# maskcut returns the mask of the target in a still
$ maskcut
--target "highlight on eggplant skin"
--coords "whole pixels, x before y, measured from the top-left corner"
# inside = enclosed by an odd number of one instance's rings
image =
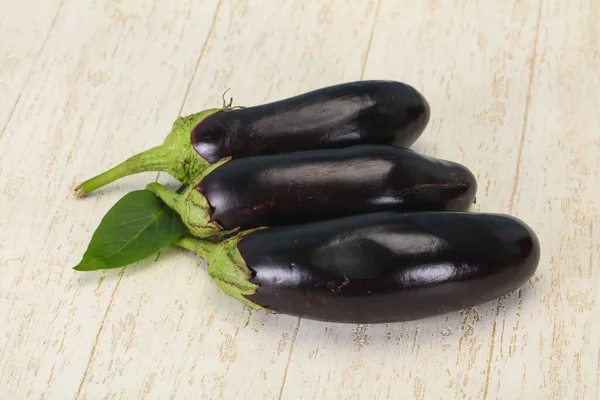
[[[317,150],[222,161],[211,166],[180,196],[155,181],[146,186],[179,215],[192,234],[197,237],[223,236],[232,231],[306,223],[368,213],[387,211],[466,211],[473,204],[477,189],[477,180],[469,169],[460,164],[419,154],[409,149],[386,145],[358,145],[341,149]]]
[[[367,213],[386,211],[465,211],[472,205],[477,189],[477,180],[470,170],[461,164],[422,155],[410,150],[387,145],[360,145],[343,149],[300,152],[289,154],[256,157],[230,161],[217,168],[202,179],[194,188],[205,197],[211,208],[211,219],[225,229],[250,229],[261,226],[278,226],[305,223]],[[185,222],[186,210],[181,210]]]
[[[410,85],[396,81],[372,80],[352,82],[330,86],[271,103],[249,107],[222,111],[206,117],[192,131],[191,140],[196,152],[211,164],[227,157],[237,158],[309,150],[339,148],[361,144],[389,144],[408,148],[420,137],[430,120],[430,107],[424,96]]]
[[[481,304],[503,296],[525,284],[537,269],[540,256],[539,240],[530,227],[515,217],[498,214],[424,212],[420,213],[377,213],[297,226],[260,230],[238,239],[237,248],[251,273],[250,282],[257,285],[255,293],[243,295],[247,300],[264,308],[280,313],[322,321],[346,323],[386,323],[420,319]]]

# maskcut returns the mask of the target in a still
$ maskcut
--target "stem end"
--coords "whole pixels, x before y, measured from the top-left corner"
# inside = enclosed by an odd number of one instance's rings
[[[76,187],[74,192],[75,192],[76,197],[80,199],[84,197],[85,197],[86,193],[81,186],[77,186],[79,187]]]

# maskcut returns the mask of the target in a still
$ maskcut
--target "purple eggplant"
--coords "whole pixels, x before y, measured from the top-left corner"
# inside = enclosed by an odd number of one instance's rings
[[[206,241],[193,237],[181,237],[174,244],[196,252],[209,262],[209,274],[222,290],[250,307],[322,321],[348,323],[387,323],[419,319],[482,304],[507,294],[525,284],[537,269],[540,256],[539,241],[532,229],[519,219],[506,215],[457,212],[425,212],[405,213],[383,212],[348,217],[293,226],[257,229],[243,232],[220,243]]]
[[[75,190],[80,197],[125,176],[148,171],[164,171],[183,183],[189,184],[206,169],[225,158],[237,159],[261,155],[280,154],[298,151],[341,148],[361,144],[388,144],[409,148],[422,133],[429,121],[430,111],[427,101],[417,90],[406,84],[393,81],[360,81],[331,86],[271,103],[245,108],[233,108],[225,105],[221,108],[208,109],[176,120],[171,131],[162,144],[134,156],[117,166],[80,184]]]
[[[170,207],[178,213],[193,235],[203,237],[229,231],[297,224],[383,211],[465,211],[473,203],[477,187],[476,178],[464,165],[421,155],[411,150],[387,145],[361,145],[340,149],[307,151],[239,159],[215,164],[182,194],[175,193],[155,182],[146,187],[155,193]]]
[[[361,144],[391,144],[406,148],[414,143],[423,131],[429,120],[429,105],[423,96],[411,86],[395,81],[359,81],[325,88],[269,104],[209,115],[192,130],[192,143],[197,152],[211,164],[228,157],[235,159],[251,156],[276,154],[307,150],[340,148]]]

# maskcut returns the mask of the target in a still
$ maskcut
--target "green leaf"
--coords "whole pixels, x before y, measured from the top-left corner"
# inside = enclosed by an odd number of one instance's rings
[[[80,271],[88,271],[118,268],[140,261],[151,256],[183,235],[187,230],[178,214],[165,205],[154,193],[148,190],[139,190],[128,193],[111,208],[103,218],[93,235],[89,245],[80,262],[74,269]]]

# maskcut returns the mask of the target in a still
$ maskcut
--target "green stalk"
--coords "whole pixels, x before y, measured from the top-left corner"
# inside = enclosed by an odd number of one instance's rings
[[[210,261],[219,248],[219,244],[208,241],[200,240],[196,238],[188,236],[184,236],[180,238],[175,240],[173,244],[179,247],[186,249],[195,253],[207,261]]]
[[[190,139],[193,129],[208,116],[223,110],[221,108],[205,110],[185,117],[179,117],[174,123],[171,131],[160,146],[154,147],[131,157],[125,161],[103,173],[89,179],[76,187],[75,191],[78,197],[83,197],[87,194],[126,176],[143,172],[154,171],[167,173],[185,184],[189,184],[205,169],[211,165],[195,151]]]
[[[170,208],[180,215],[182,221],[188,228],[193,236],[201,238],[214,237],[223,237],[236,231],[237,229],[225,231],[216,221],[212,221],[211,214],[211,207],[205,196],[196,188],[203,178],[222,165],[228,162],[232,158],[226,158],[216,163],[209,166],[205,169],[191,181],[187,189],[181,195],[175,192],[170,190],[163,185],[155,182],[149,184],[145,187],[154,193]]]
[[[249,281],[251,277],[251,272],[238,249],[237,244],[241,237],[256,230],[250,230],[241,233],[231,238],[219,243],[215,243],[199,239],[195,237],[185,236],[174,241],[173,244],[191,251],[208,261],[208,271],[209,275],[218,286],[228,295],[240,301],[244,304],[254,309],[262,309],[262,307],[248,300],[244,295],[253,295],[259,286]]]
[[[172,163],[169,159],[168,154],[165,153],[163,146],[158,146],[135,155],[118,165],[80,184],[75,190],[77,197],[83,197],[89,193],[126,176],[148,171],[170,172],[169,167]]]

